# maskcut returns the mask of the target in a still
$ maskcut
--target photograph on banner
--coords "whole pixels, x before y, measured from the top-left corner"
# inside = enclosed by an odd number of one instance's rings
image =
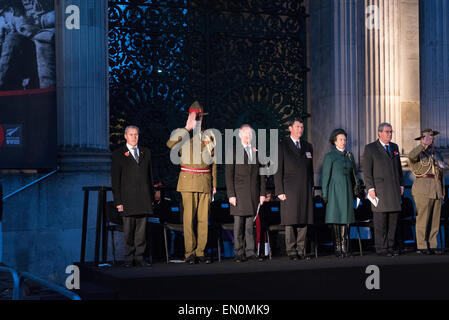
[[[0,120],[0,169],[47,169],[56,167],[56,69],[55,46],[55,9],[54,0],[0,0],[0,107],[1,111]],[[1,156],[8,153],[8,157]]]

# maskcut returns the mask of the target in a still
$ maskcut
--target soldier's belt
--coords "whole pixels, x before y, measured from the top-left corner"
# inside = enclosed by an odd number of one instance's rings
[[[196,174],[210,174],[211,172],[212,171],[208,168],[191,168],[183,166],[181,166],[181,170],[182,172],[186,172]]]
[[[416,178],[435,178],[435,175],[433,174],[428,174],[424,175]]]

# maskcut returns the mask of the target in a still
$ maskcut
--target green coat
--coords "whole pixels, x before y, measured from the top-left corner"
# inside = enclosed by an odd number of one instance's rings
[[[326,214],[325,222],[329,224],[349,224],[354,223],[354,201],[352,179],[352,170],[356,168],[353,155],[349,152],[346,155],[334,147],[331,151],[326,154],[323,164],[322,181],[322,197],[327,199]]]

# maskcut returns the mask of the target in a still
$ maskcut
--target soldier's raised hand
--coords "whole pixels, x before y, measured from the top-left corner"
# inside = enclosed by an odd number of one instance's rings
[[[431,136],[429,132],[425,133],[425,134],[423,138],[423,145],[424,143],[426,150],[430,144],[431,145],[433,141],[432,140]]]
[[[185,128],[189,131],[193,129],[196,125],[196,113],[193,112],[189,114],[186,124]]]

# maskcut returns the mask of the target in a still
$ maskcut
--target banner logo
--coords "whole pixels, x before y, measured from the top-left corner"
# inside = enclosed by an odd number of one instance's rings
[[[3,125],[3,130],[2,130],[4,137],[4,141],[5,147],[21,147],[22,143],[22,125],[14,124],[16,125]],[[0,136],[0,142],[2,140]],[[0,143],[1,147],[2,143]],[[0,134],[1,137],[2,134]]]

